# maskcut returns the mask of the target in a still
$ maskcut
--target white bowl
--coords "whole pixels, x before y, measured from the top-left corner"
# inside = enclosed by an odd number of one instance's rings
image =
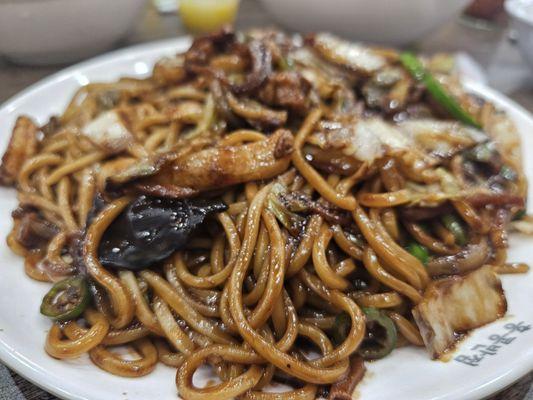
[[[353,39],[383,44],[396,45],[404,45],[419,39],[451,18],[459,12],[468,4],[470,0],[261,0],[266,9],[283,25],[290,29],[306,32],[317,31],[329,31]]]
[[[524,58],[533,69],[533,0],[507,0],[505,4],[506,11],[510,15],[512,28],[516,31],[518,44]]]
[[[0,54],[18,63],[38,65],[64,63],[71,62],[91,56],[108,49],[125,36],[138,20],[147,0],[0,0]]]

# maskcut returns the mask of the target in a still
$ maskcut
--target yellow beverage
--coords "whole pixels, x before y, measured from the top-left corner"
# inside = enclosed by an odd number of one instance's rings
[[[180,0],[180,14],[183,22],[190,31],[197,33],[203,33],[217,30],[225,24],[229,24],[234,22],[239,4],[239,0]]]

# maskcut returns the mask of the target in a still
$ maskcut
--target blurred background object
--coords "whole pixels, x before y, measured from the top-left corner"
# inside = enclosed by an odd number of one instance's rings
[[[521,51],[523,56],[530,66],[533,72],[533,0],[507,0],[505,4],[505,8],[511,19],[511,26],[515,31],[515,38]]]
[[[36,65],[53,64],[72,62],[95,55],[109,49],[130,32],[137,24],[146,4],[146,0],[1,0],[0,4],[0,53],[16,63]]]
[[[469,5],[465,11],[466,15],[473,17],[482,19],[491,20],[497,18],[499,14],[503,11],[504,4],[504,0],[475,0]]]
[[[407,45],[433,31],[460,13],[468,4],[470,0],[369,0],[261,0],[264,6],[276,20],[286,28],[305,32],[316,31],[330,31],[352,39],[390,45]]]
[[[153,0],[153,3],[157,10],[159,12],[162,14],[173,13],[177,11],[179,7],[179,0]]]
[[[228,24],[232,24],[235,20],[239,4],[239,0],[179,0],[179,13],[184,24],[192,33],[203,33],[213,31],[219,29],[224,25]]]

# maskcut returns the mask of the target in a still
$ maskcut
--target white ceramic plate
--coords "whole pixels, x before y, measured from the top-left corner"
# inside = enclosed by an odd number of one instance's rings
[[[453,360],[446,363],[431,361],[423,349],[403,348],[395,351],[389,358],[368,365],[369,372],[357,390],[361,400],[457,400],[480,399],[502,389],[533,369],[533,329],[527,329],[533,326],[533,274],[502,277],[510,306],[507,317],[475,332],[461,344]],[[64,399],[132,400],[173,399],[177,396],[174,380],[175,373],[173,369],[160,365],[149,376],[133,379],[116,377],[97,368],[86,358],[70,361],[58,361],[47,356],[43,349],[45,335],[51,323],[38,312],[41,299],[50,285],[30,280],[24,273],[22,259],[11,253],[4,240],[12,224],[10,213],[16,206],[15,190],[0,188],[0,360],[34,383]],[[4,150],[17,114],[29,114],[44,124],[50,115],[60,113],[76,89],[92,81],[111,81],[125,75],[141,77],[150,73],[153,62],[162,56],[184,50],[190,42],[186,39],[175,39],[130,48],[105,55],[69,68],[38,83],[7,102],[0,109],[0,149]],[[503,96],[481,85],[467,83],[470,90],[494,102],[509,113],[515,121],[523,137],[528,178],[533,181],[533,119],[529,113]],[[512,236],[509,256],[511,260],[531,262],[532,237]],[[529,198],[533,198],[533,191],[530,187]],[[456,360],[461,355],[463,362]]]

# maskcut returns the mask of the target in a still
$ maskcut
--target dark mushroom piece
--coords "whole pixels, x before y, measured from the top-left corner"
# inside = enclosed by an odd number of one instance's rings
[[[226,210],[227,206],[222,201],[214,200],[180,200],[149,197],[143,195],[130,204],[124,211],[110,226],[104,234],[99,247],[99,260],[105,267],[123,268],[134,270],[139,270],[153,266],[168,257],[174,252],[183,248],[187,243],[190,236],[204,221],[209,215]]]
[[[462,250],[455,254],[434,258],[428,261],[427,266],[428,273],[433,277],[448,275],[464,274],[480,267],[486,262],[490,254],[490,248],[486,238],[482,238],[476,243],[470,243]]]

